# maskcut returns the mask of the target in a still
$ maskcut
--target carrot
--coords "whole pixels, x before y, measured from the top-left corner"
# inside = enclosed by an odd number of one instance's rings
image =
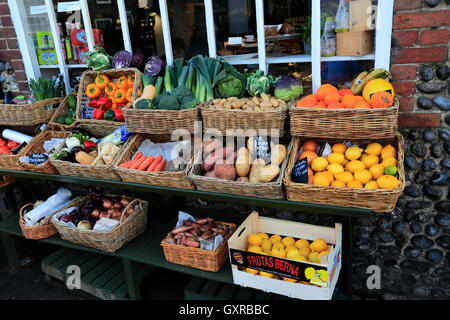
[[[146,156],[143,156],[140,158],[135,162],[134,162],[130,165],[130,169],[132,169],[136,170],[147,158]]]
[[[158,155],[152,163],[148,168],[146,171],[154,171],[154,170],[158,164],[162,161],[162,155]]]
[[[141,152],[137,153],[133,159],[129,161],[131,161],[131,163],[130,168],[132,164],[140,159],[143,155],[143,154],[144,153]]]
[[[167,163],[167,162],[165,159],[157,165],[154,170],[156,172],[160,171],[164,171],[165,167]]]
[[[144,171],[154,160],[153,156],[148,156],[145,161],[141,163],[139,167],[138,166],[137,170],[142,171]]]
[[[119,167],[125,168],[129,168],[131,164],[132,161],[131,160],[126,162],[125,162],[119,165]]]

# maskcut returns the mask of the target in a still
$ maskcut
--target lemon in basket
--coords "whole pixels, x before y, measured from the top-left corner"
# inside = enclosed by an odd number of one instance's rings
[[[383,175],[384,175],[385,169],[383,165],[381,164],[377,164],[370,167],[369,171],[370,171],[374,179],[377,179]]]
[[[330,164],[333,163],[337,163],[342,164],[345,158],[344,154],[342,153],[336,153],[334,152],[330,154],[327,159]]]
[[[280,235],[275,234],[273,235],[268,239],[273,243],[271,244],[273,244],[277,242],[281,242],[281,238],[282,239]]]
[[[345,157],[349,160],[356,160],[360,158],[364,150],[358,147],[354,146],[353,146],[349,148],[345,151]]]
[[[300,248],[304,246],[308,246],[308,248],[310,244],[309,244],[308,240],[304,239],[300,239],[295,242],[295,246],[298,248]]]
[[[328,177],[320,172],[314,176],[314,180],[313,184],[319,186],[324,186],[326,187],[330,185],[330,182],[329,177]]]
[[[284,248],[282,248],[279,246],[273,246],[272,250],[271,252],[273,256],[278,257],[285,258],[285,252]]]
[[[367,146],[365,150],[365,153],[369,154],[367,155],[372,155],[379,156],[381,153],[383,148],[381,144],[377,143],[372,143],[368,145]]]
[[[355,173],[362,170],[366,169],[366,166],[362,161],[358,160],[351,160],[346,164],[345,169],[346,170],[354,174]]]
[[[353,180],[353,176],[351,172],[347,171],[345,171],[340,173],[339,173],[335,175],[336,180],[340,181],[346,184],[350,181]]]
[[[396,158],[392,157],[388,157],[384,159],[381,164],[386,168],[389,166],[397,166],[398,162]]]
[[[330,186],[333,187],[340,187],[338,188],[346,187],[346,183],[343,182],[339,180],[336,180],[332,182]]]
[[[391,145],[387,145],[382,149],[381,154],[381,158],[384,159],[389,158],[387,157],[392,157],[396,158],[397,156],[397,152],[395,148]]]
[[[320,238],[315,239],[310,245],[310,249],[314,251],[319,252],[323,251],[327,249],[327,245],[326,241]]]
[[[369,182],[365,184],[364,188],[367,189],[378,189],[378,185],[376,181],[373,180],[369,181]]]
[[[379,163],[379,159],[378,156],[374,155],[367,155],[363,158],[361,158],[361,161],[365,164],[366,168],[370,168],[375,165]]]
[[[322,157],[318,157],[314,159],[311,164],[311,169],[317,172],[325,171],[328,165],[328,161],[326,158]]]
[[[261,247],[263,251],[271,251],[272,247],[272,242],[268,239],[264,239],[262,242]]]
[[[298,247],[298,251],[300,255],[306,258],[308,257],[311,252],[311,250],[309,246],[304,246],[299,248]]]
[[[372,175],[369,170],[365,169],[363,170],[357,171],[354,175],[354,179],[358,181],[364,185],[365,184],[372,180]]]
[[[264,251],[260,248],[262,247],[256,246],[250,246],[247,251],[249,252],[262,254],[263,252]]]
[[[292,246],[294,246],[295,242],[295,241],[292,237],[286,236],[288,237],[284,237],[281,242],[283,243],[285,247]]]
[[[384,175],[377,179],[377,183],[380,189],[394,189],[400,185],[401,183],[396,177],[389,175]]]
[[[339,173],[344,171],[344,167],[339,163],[332,163],[328,165],[327,170],[327,171],[331,172],[334,176]]]
[[[363,188],[363,184],[359,181],[354,179],[352,180],[347,183],[347,187],[350,188],[355,188],[360,189],[358,188]]]
[[[344,154],[347,148],[347,146],[345,144],[341,143],[337,143],[332,146],[332,151],[335,153],[340,153]]]

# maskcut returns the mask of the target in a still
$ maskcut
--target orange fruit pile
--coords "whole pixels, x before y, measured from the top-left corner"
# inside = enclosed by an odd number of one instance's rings
[[[393,98],[388,92],[382,91],[384,93],[374,94],[369,103],[363,96],[354,95],[350,89],[342,89],[340,90],[330,84],[325,84],[320,86],[316,93],[308,95],[296,103],[296,107],[307,108],[338,109],[380,108],[387,108],[393,105]]]

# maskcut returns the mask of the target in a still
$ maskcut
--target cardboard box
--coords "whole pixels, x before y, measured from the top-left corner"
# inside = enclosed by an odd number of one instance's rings
[[[72,29],[71,32],[71,38],[72,46],[86,46],[88,45],[87,40],[86,33],[85,29]],[[103,46],[103,37],[102,30],[98,29],[92,29],[93,34],[94,44],[96,46]]]
[[[336,224],[333,228],[263,217],[259,217],[258,212],[253,212],[236,230],[228,241],[229,253],[234,283],[245,287],[249,287],[294,298],[309,300],[331,300],[339,275],[342,263],[341,258],[342,236],[342,224]],[[306,239],[311,242],[318,238],[325,240],[331,247],[329,254],[321,256],[320,264],[270,256],[246,251],[248,245],[247,241],[249,234],[264,232],[270,235],[277,234],[282,237],[289,236],[295,239]],[[241,269],[246,267],[261,271],[270,272],[280,277],[280,279],[270,278],[252,274]],[[317,275],[326,270],[326,282],[322,282],[322,287],[313,283],[321,282],[316,276],[312,279],[306,277],[305,270],[307,274],[312,271]],[[291,282],[280,280],[284,277],[290,278],[303,282]]]
[[[55,47],[51,32],[37,32],[36,34],[38,46],[38,49],[54,49]]]
[[[77,59],[79,64],[86,64],[87,62],[86,58],[86,54],[89,50],[87,46],[83,46],[81,47],[76,47],[77,55]]]
[[[337,33],[336,56],[364,56],[368,54],[373,53],[374,47],[374,31],[359,31],[357,32],[347,32]]]
[[[36,49],[38,60],[39,65],[53,65],[58,64],[58,61],[55,49],[48,50],[38,49],[37,51]]]
[[[372,0],[350,0],[349,5],[349,26],[350,32],[369,30],[374,30],[376,21],[375,21],[377,5],[372,5]]]

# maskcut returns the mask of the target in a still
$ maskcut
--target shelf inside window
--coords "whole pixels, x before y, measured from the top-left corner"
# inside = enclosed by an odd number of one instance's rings
[[[339,56],[325,57],[321,57],[321,61],[347,61],[366,60],[375,60],[375,54],[368,54],[370,55],[360,56]]]

